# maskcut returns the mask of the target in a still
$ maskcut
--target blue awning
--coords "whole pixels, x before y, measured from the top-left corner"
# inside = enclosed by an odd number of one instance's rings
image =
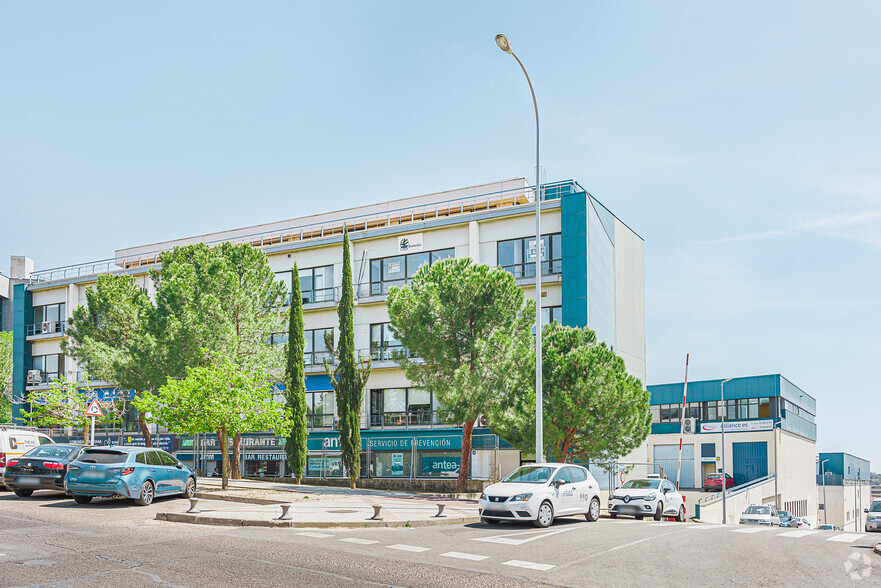
[[[325,374],[317,374],[313,375],[307,375],[305,379],[306,391],[309,392],[334,391],[330,381],[329,376]],[[276,387],[280,391],[284,391],[285,387],[284,383],[278,383]]]

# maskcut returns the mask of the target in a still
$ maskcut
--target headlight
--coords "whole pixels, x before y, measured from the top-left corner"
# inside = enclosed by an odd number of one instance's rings
[[[656,499],[657,495],[657,493],[653,492],[643,496],[644,500],[648,501],[652,501]]]
[[[511,502],[528,501],[533,495],[533,493],[522,493],[524,494],[519,494],[515,496],[510,499]]]
[[[483,500],[487,500],[487,496],[485,492],[482,492],[480,496],[480,499]]]

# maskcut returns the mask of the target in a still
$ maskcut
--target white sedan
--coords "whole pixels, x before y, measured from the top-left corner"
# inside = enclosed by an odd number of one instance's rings
[[[685,504],[682,496],[671,482],[656,475],[650,475],[644,479],[633,479],[628,481],[622,486],[611,493],[609,499],[609,513],[611,518],[615,518],[620,514],[633,516],[640,520],[646,517],[651,517],[658,522],[664,516],[675,517],[677,521],[684,522],[686,518]]]
[[[502,521],[530,520],[536,527],[549,527],[556,517],[579,515],[584,515],[588,521],[594,522],[598,520],[600,513],[599,485],[589,471],[582,466],[560,463],[524,465],[512,472],[501,482],[488,486],[481,495],[479,502],[479,513],[483,523],[496,524]]]

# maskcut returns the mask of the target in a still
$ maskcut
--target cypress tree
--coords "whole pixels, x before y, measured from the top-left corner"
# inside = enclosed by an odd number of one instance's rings
[[[332,337],[328,338],[328,347],[334,350],[336,365],[332,368],[326,360],[325,364],[335,391],[337,411],[339,420],[339,432],[342,464],[350,481],[350,487],[354,489],[360,473],[360,452],[361,448],[360,425],[360,415],[364,387],[371,371],[369,359],[366,360],[366,367],[359,367],[355,356],[354,337],[353,308],[354,297],[350,250],[350,245],[347,229],[344,229],[342,290],[338,308],[339,326],[339,339],[336,348],[333,347]]]
[[[285,395],[287,404],[291,411],[291,429],[288,433],[285,448],[288,464],[297,484],[301,483],[307,457],[307,406],[305,394],[304,349],[305,338],[301,290],[297,264],[292,267],[291,288],[291,298],[288,328],[288,340],[286,348]]]

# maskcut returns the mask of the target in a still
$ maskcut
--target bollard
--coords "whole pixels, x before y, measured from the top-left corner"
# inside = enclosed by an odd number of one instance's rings
[[[199,499],[197,498],[189,498],[190,506],[189,510],[186,511],[186,513],[199,513],[201,512],[198,506]]]
[[[443,513],[445,506],[445,504],[441,503],[437,503],[438,511],[436,515],[434,515],[434,518],[443,518],[447,516],[443,514]]]
[[[366,520],[383,520],[383,519],[380,515],[380,511],[382,507],[381,505],[373,505],[374,513],[374,515],[368,519]]]
[[[282,515],[275,520],[291,520],[292,516],[290,515],[289,510],[293,504],[287,503],[285,504],[280,504],[282,511]]]

